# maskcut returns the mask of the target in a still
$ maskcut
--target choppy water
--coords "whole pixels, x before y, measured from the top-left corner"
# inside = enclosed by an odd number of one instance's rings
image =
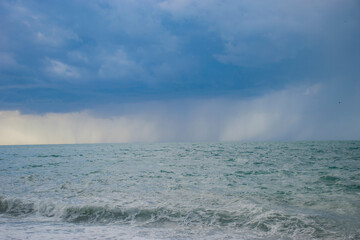
[[[281,239],[360,239],[360,141],[345,141],[344,142],[220,143],[122,144],[20,146],[0,146],[0,239],[6,239]]]

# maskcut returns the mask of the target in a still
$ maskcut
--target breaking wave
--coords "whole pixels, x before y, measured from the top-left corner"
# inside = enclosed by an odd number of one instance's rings
[[[339,238],[343,237],[350,238],[348,236],[336,236],[336,229],[340,227],[335,219],[331,220],[323,218],[319,215],[303,215],[305,214],[293,215],[285,214],[281,212],[269,211],[259,208],[250,207],[234,212],[200,208],[188,210],[173,209],[169,209],[161,207],[149,208],[123,208],[119,206],[113,207],[109,206],[73,205],[58,204],[46,202],[28,202],[17,199],[12,199],[0,196],[0,214],[23,217],[33,215],[37,215],[54,218],[58,220],[76,224],[81,223],[98,224],[96,223],[106,224],[110,223],[115,224],[123,224],[154,227],[159,227],[169,225],[177,225],[193,227],[217,227],[235,229],[245,229],[252,230],[269,235],[277,236],[294,237],[299,235],[311,238]],[[352,233],[352,238],[356,238],[360,237],[360,232]]]

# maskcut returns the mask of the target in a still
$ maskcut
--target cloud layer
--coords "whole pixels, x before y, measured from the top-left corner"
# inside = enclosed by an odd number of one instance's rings
[[[360,9],[358,0],[283,1],[244,1],[198,0],[188,1],[178,0],[120,1],[106,0],[84,1],[12,1],[0,0],[0,93],[0,109],[17,110],[40,113],[82,111],[85,105],[91,108],[99,104],[107,104],[115,102],[141,101],[187,97],[217,97],[241,91],[241,97],[258,96],[271,91],[282,89],[292,84],[304,84],[327,81],[335,76],[346,84],[354,84],[353,79],[360,74],[359,66],[360,62]]]
[[[4,111],[0,113],[0,144],[6,145],[29,144],[58,144],[81,143],[118,142],[157,141],[155,129],[152,122],[143,120],[138,118],[128,117],[121,117],[106,119],[92,116],[85,112],[77,113],[53,114],[39,115],[21,114],[17,111]]]
[[[132,104],[125,106],[112,106],[112,108],[122,108],[122,114],[118,114],[105,116],[100,112],[49,113],[44,115],[22,114],[17,111],[0,111],[0,144],[36,144],[71,143],[127,142],[182,141],[247,141],[270,140],[323,140],[360,139],[360,128],[358,122],[360,115],[359,109],[350,105],[350,101],[359,101],[360,97],[344,99],[340,104],[336,101],[329,102],[329,109],[322,109],[323,102],[330,100],[322,93],[327,87],[321,84],[317,84],[307,87],[301,87],[288,89],[271,93],[260,98],[244,100],[216,99],[197,100],[145,103]]]
[[[335,0],[301,1],[285,0],[265,1],[242,0],[236,1],[210,0],[126,0],[20,1],[0,0],[0,140],[1,144],[157,141],[179,141],[331,139],[359,139],[360,71],[360,5],[358,0]]]

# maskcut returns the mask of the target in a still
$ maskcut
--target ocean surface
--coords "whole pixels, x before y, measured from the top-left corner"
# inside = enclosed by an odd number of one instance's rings
[[[21,146],[0,146],[0,239],[360,239],[360,141],[331,141],[327,142],[267,142],[245,143],[180,143],[57,145]]]

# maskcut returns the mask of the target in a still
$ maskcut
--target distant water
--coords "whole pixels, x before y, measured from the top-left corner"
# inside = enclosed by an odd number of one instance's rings
[[[28,146],[0,146],[0,239],[360,239],[360,140],[339,142],[203,143],[60,145]]]

